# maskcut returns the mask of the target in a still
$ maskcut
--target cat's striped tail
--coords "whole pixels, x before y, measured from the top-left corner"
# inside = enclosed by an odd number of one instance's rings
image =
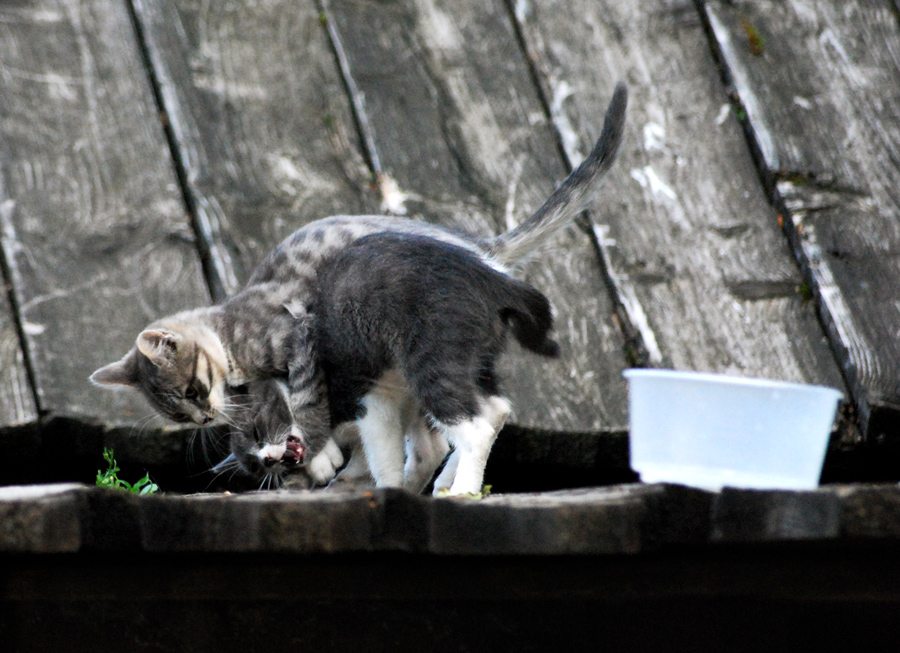
[[[605,117],[601,136],[588,156],[564,181],[535,213],[515,228],[495,238],[490,247],[491,257],[500,263],[508,265],[517,263],[539,247],[555,232],[584,210],[597,194],[601,181],[613,162],[623,135],[627,102],[627,88],[624,82],[618,82]]]

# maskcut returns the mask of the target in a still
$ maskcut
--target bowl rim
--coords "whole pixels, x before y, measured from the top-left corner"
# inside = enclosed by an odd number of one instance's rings
[[[809,390],[830,392],[835,394],[837,398],[844,398],[844,393],[840,390],[829,386],[810,384],[806,384],[777,380],[704,372],[651,368],[630,368],[621,372],[626,379],[639,378],[653,378],[688,381],[711,384],[718,384],[756,388],[809,391]]]

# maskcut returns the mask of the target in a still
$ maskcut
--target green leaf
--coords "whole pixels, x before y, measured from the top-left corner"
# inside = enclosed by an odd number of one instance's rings
[[[154,483],[150,483],[141,490],[140,493],[142,495],[154,493],[159,490],[158,485]]]
[[[117,474],[120,470],[114,458],[114,453],[112,449],[104,448],[103,457],[109,468],[105,471],[98,470],[95,482],[95,486],[119,489],[133,493],[148,494],[159,490],[158,485],[152,482],[148,473],[141,479],[133,484],[127,482],[118,478]]]

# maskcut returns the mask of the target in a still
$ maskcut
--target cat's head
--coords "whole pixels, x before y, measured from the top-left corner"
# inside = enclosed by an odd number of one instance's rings
[[[235,409],[233,413],[230,439],[231,455],[212,471],[219,472],[233,469],[259,483],[260,488],[277,488],[289,480],[292,486],[310,487],[312,483],[302,466],[305,460],[306,448],[300,437],[292,433],[292,421],[286,398],[287,389],[280,380],[250,383],[245,394],[234,397]]]
[[[100,368],[91,375],[90,380],[97,385],[111,387],[133,387],[139,390],[160,413],[176,422],[212,426],[227,422],[226,378],[227,362],[220,341],[211,330],[188,319],[175,317],[152,325],[140,333],[133,348],[120,360]]]

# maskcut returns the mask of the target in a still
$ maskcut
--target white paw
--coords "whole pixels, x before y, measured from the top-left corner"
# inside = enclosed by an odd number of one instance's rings
[[[314,482],[318,485],[323,485],[327,483],[334,477],[342,459],[339,449],[338,451],[341,461],[336,464],[333,456],[333,452],[330,456],[327,445],[325,449],[317,455],[307,464],[307,470]]]
[[[324,447],[323,452],[326,453],[334,465],[335,468],[340,468],[344,461],[343,455],[339,447],[333,439],[329,439]]]

